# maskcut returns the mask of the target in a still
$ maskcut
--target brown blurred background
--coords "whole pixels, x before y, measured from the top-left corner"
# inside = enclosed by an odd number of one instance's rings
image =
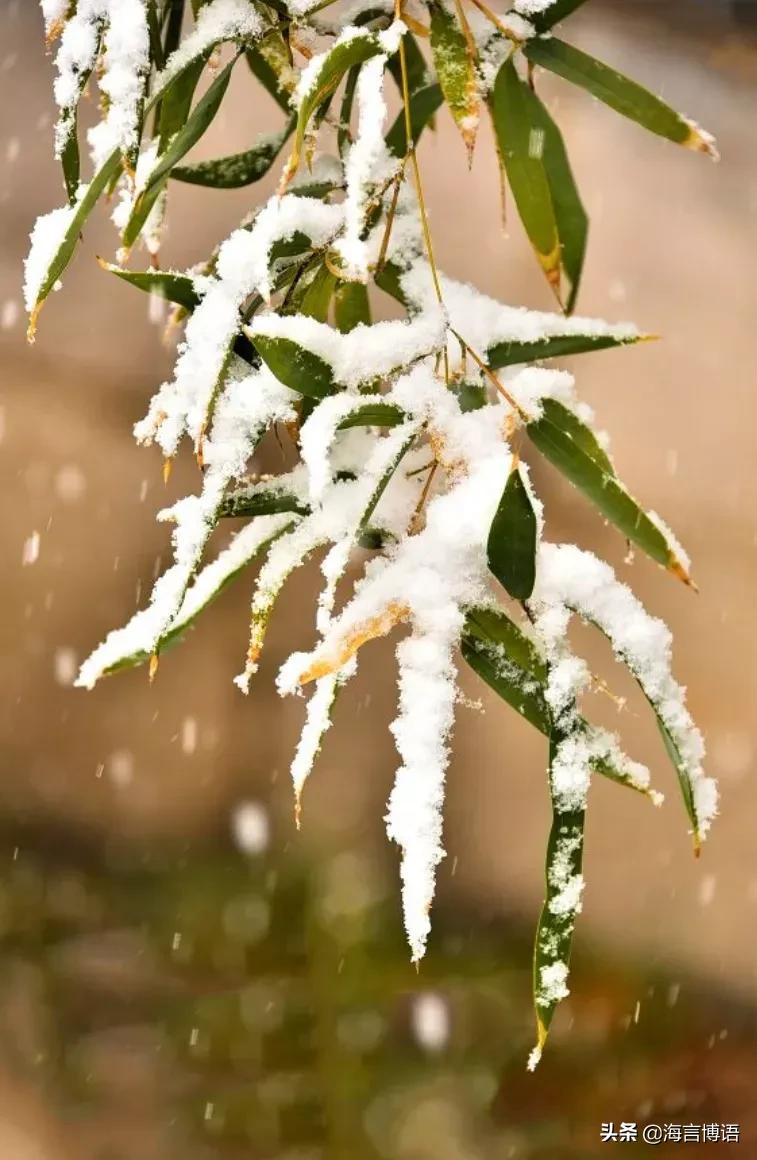
[[[312,636],[313,573],[292,581],[275,619],[265,662],[249,700],[230,684],[244,654],[250,581],[242,578],[165,662],[152,689],[143,670],[123,675],[88,694],[70,688],[77,662],[145,599],[157,568],[168,562],[165,529],[154,524],[154,511],[194,483],[191,463],[176,471],[166,494],[156,453],[135,448],[130,429],[173,361],[141,295],[97,269],[93,255],[113,256],[116,236],[103,211],[91,225],[62,291],[45,307],[35,348],[25,346],[20,287],[22,261],[34,217],[61,202],[60,179],[52,155],[51,63],[44,53],[40,13],[32,0],[0,4],[0,320],[4,514],[0,824],[4,845],[0,927],[6,934],[0,1017],[0,1160],[138,1160],[223,1155],[224,1140],[175,1144],[171,1076],[154,1074],[156,1006],[108,1023],[109,996],[146,985],[138,905],[126,914],[112,898],[152,858],[161,868],[146,895],[183,881],[193,864],[216,867],[231,858],[230,820],[240,800],[262,802],[274,822],[267,857],[286,875],[290,861],[307,881],[350,852],[382,877],[387,938],[400,948],[388,987],[394,999],[420,985],[401,956],[394,850],[386,850],[381,820],[396,761],[387,726],[395,696],[391,649],[380,646],[342,702],[306,796],[304,831],[294,833],[288,768],[303,705],[277,699],[270,680],[290,647],[305,647]],[[662,341],[575,360],[579,390],[609,431],[621,476],[644,503],[663,514],[691,553],[698,597],[640,558],[625,567],[623,543],[548,468],[536,467],[553,514],[550,533],[601,550],[675,631],[675,668],[707,739],[710,771],[722,780],[722,814],[700,862],[694,862],[672,775],[645,709],[609,658],[586,634],[586,651],[629,704],[620,716],[609,700],[596,705],[668,794],[661,812],[607,784],[594,787],[588,835],[587,891],[576,966],[596,990],[562,1018],[547,1076],[528,1088],[516,1067],[517,1107],[533,1102],[533,1123],[519,1135],[505,1104],[496,1138],[470,1126],[460,1086],[467,1054],[422,1097],[407,1095],[402,1131],[383,1144],[261,1145],[242,1133],[233,1156],[454,1156],[589,1155],[600,1119],[654,1118],[654,1098],[687,1083],[670,1063],[648,987],[683,988],[690,1004],[680,1026],[689,1063],[717,1050],[718,1062],[698,1085],[718,1097],[719,1118],[757,1127],[748,1077],[755,1069],[757,871],[754,780],[757,620],[753,611],[757,551],[753,288],[757,216],[757,47],[751,7],[706,0],[654,3],[593,1],[564,27],[567,38],[641,80],[716,134],[723,158],[719,166],[653,139],[569,86],[542,79],[562,126],[592,224],[580,313],[635,322]],[[463,930],[478,955],[480,937],[514,969],[528,972],[526,931],[538,912],[547,814],[541,741],[466,676],[466,689],[484,709],[460,708],[446,810],[447,859],[439,876],[440,929]],[[453,126],[444,115],[421,151],[439,260],[445,270],[508,302],[551,308],[517,221],[499,235],[497,173],[486,133],[469,175]],[[580,1129],[560,1110],[546,1144],[535,1128],[564,1086],[570,1039],[594,1043],[597,988],[609,1013],[585,1074],[614,1074],[621,1050],[608,1027],[638,1037],[638,1103],[621,1109],[617,1089]],[[181,267],[202,259],[269,187],[224,194],[172,185],[164,264]],[[87,1074],[111,1076],[104,1111],[88,1116],[49,1063],[49,1030],[74,992],[85,1008],[88,986],[104,1005],[97,1035],[72,1016],[70,1043],[59,1036],[59,1060],[90,1046]],[[204,157],[236,150],[277,119],[240,68],[230,101],[200,148]],[[25,913],[30,874],[40,923],[65,927],[64,949],[44,938],[21,951],[13,940],[19,908]],[[527,1047],[528,987],[520,983],[500,1029],[507,1047]],[[57,913],[49,889],[74,874],[79,900]],[[465,976],[465,955],[431,975],[442,988]],[[424,1113],[446,1142],[431,1149]],[[170,984],[152,963],[149,987]],[[490,1115],[497,1104],[493,1091],[479,1100]],[[166,930],[179,930],[166,903]]]

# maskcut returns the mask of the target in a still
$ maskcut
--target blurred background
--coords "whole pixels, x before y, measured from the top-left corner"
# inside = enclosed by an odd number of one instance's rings
[[[154,511],[195,485],[192,463],[181,464],[164,490],[158,454],[135,448],[130,430],[174,360],[140,293],[99,271],[94,255],[113,256],[116,237],[104,211],[94,219],[61,293],[45,307],[35,348],[25,346],[20,286],[27,237],[36,216],[61,202],[60,176],[52,155],[52,71],[36,2],[5,0],[0,4],[0,347],[2,354],[3,593],[0,818],[0,1160],[291,1160],[563,1158],[603,1154],[601,1122],[740,1123],[742,1155],[757,1157],[757,1061],[755,695],[757,690],[754,251],[757,240],[757,6],[741,0],[594,0],[563,29],[568,39],[642,81],[717,135],[721,165],[653,139],[579,92],[545,76],[539,81],[563,127],[592,228],[580,313],[635,322],[662,341],[575,360],[579,391],[609,431],[621,476],[642,501],[665,516],[692,555],[697,596],[641,558],[625,565],[623,543],[549,468],[534,464],[553,515],[549,533],[601,551],[675,632],[675,668],[707,739],[710,771],[722,780],[722,815],[698,863],[655,728],[617,666],[587,633],[581,640],[594,666],[628,702],[622,713],[607,697],[594,707],[668,794],[661,811],[607,783],[593,787],[587,839],[587,889],[568,1001],[558,1015],[551,1044],[535,1077],[523,1070],[531,1039],[529,947],[541,897],[548,806],[542,742],[466,673],[449,778],[445,843],[430,954],[417,975],[403,946],[395,848],[388,848],[381,822],[397,759],[387,730],[396,694],[391,645],[379,645],[343,698],[306,796],[303,831],[295,832],[288,772],[303,704],[277,699],[271,681],[287,651],[311,641],[315,572],[293,579],[280,606],[253,694],[245,700],[231,684],[245,650],[250,578],[231,588],[179,649],[166,655],[153,688],[139,669],[86,693],[70,687],[78,664],[107,630],[129,618],[168,559],[165,527],[154,525]],[[505,301],[552,308],[518,223],[501,236],[496,163],[485,131],[469,174],[455,129],[443,115],[421,151],[440,265]],[[164,264],[183,267],[202,259],[271,184],[223,195],[173,184]],[[243,149],[277,114],[243,69],[198,157]]]

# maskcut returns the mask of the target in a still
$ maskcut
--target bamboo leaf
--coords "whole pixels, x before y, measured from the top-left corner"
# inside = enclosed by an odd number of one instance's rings
[[[358,324],[370,325],[371,321],[370,307],[367,289],[363,283],[340,281],[337,286],[334,294],[335,316],[336,325],[340,332],[349,334]]]
[[[471,42],[457,19],[438,2],[431,7],[430,42],[434,64],[444,98],[461,133],[468,153],[469,163],[472,159],[479,119],[479,96],[475,57]]]
[[[234,57],[218,75],[192,111],[182,128],[175,134],[147,178],[145,186],[138,195],[122,235],[124,246],[131,247],[137,239],[156,200],[167,181],[171,170],[201,138],[215,117],[226,92],[237,57]]]
[[[186,166],[175,166],[169,175],[173,179],[186,183],[219,189],[242,188],[258,181],[269,172],[294,127],[294,118],[278,133],[261,135],[255,145],[248,150],[216,159],[209,160]]]
[[[253,344],[263,360],[281,383],[308,398],[319,399],[334,392],[336,388],[331,367],[317,355],[288,338],[256,334],[250,336]]]
[[[407,76],[408,88],[411,96],[429,84],[429,74],[425,59],[412,33],[406,32],[403,39],[404,43],[405,65]],[[393,77],[401,98],[403,94],[402,69],[398,54],[388,61],[387,68]]]
[[[560,739],[560,735],[550,738],[550,794],[552,805],[552,821],[547,849],[545,873],[545,899],[536,931],[533,964],[533,995],[537,1026],[537,1047],[529,1062],[532,1069],[538,1061],[556,1008],[560,1000],[568,994],[566,983],[576,918],[580,902],[580,888],[576,890],[576,905],[569,905],[571,884],[580,884],[584,842],[585,810],[562,810],[553,782],[552,769]]]
[[[291,112],[290,100],[295,75],[292,68],[289,48],[280,29],[276,28],[270,31],[254,46],[247,49],[246,57],[249,68],[273,99],[288,116]]]
[[[30,318],[28,330],[28,339],[33,340],[39,313],[45,301],[55,286],[74,254],[82,228],[97,202],[121,164],[120,152],[115,150],[94,177],[88,186],[81,188],[79,199],[71,209],[68,222],[39,282],[34,302],[28,304],[30,308]]]
[[[523,50],[529,61],[551,71],[587,91],[620,114],[636,122],[649,131],[690,149],[716,155],[716,151],[711,137],[652,93],[614,69],[560,39],[551,36],[532,40]]]
[[[537,95],[534,93],[534,108],[542,133],[542,157],[548,180],[560,243],[560,255],[562,267],[571,287],[565,309],[568,314],[572,312],[577,296],[585,258],[588,230],[588,218],[576,186],[562,136],[558,127]]]
[[[576,487],[629,539],[659,563],[683,579],[688,580],[686,568],[664,532],[639,505],[618,479],[607,458],[586,426],[577,416],[555,400],[548,400],[542,418],[527,425],[529,437],[541,453]]]
[[[116,265],[101,261],[102,268],[128,283],[149,294],[155,294],[190,311],[194,310],[200,301],[193,279],[189,276],[161,270],[135,271],[126,270]]]
[[[302,287],[302,293],[293,298],[287,311],[289,313],[299,313],[325,323],[327,319],[331,300],[337,280],[336,276],[323,262],[318,268],[310,281]]]
[[[346,417],[339,425],[339,430],[360,426],[373,426],[392,427],[397,426],[406,421],[407,417],[401,409],[392,403],[382,404],[375,403],[359,406]]]
[[[310,509],[299,500],[294,494],[284,491],[270,488],[247,491],[233,492],[224,499],[219,510],[219,518],[252,518],[260,516],[291,512],[301,515],[309,514]]]
[[[535,581],[538,524],[529,493],[522,476],[520,465],[516,465],[510,474],[491,525],[487,545],[487,557],[489,569],[510,595],[515,599],[525,601],[531,596]]]
[[[636,334],[577,334],[568,332],[534,340],[530,342],[518,341],[507,341],[495,344],[487,350],[487,362],[493,369],[541,360],[597,351],[635,343],[644,340],[645,336]]]
[[[412,92],[409,105],[413,144],[417,144],[423,131],[431,121],[444,99],[441,88],[436,82]],[[407,151],[407,136],[404,109],[398,115],[385,138],[387,147],[394,156],[403,157]]]
[[[518,75],[512,60],[508,59],[499,70],[494,88],[491,107],[497,143],[517,208],[527,234],[550,285],[559,293],[560,267],[560,244],[557,222],[547,173],[541,149],[542,134],[536,97]]]

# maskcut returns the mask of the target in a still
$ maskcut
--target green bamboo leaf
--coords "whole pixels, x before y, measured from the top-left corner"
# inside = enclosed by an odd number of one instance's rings
[[[299,313],[325,323],[328,317],[329,307],[337,281],[336,275],[323,262],[317,269],[314,275],[305,285],[301,285],[301,293],[293,297],[287,309],[287,313]]]
[[[116,265],[100,260],[101,267],[126,282],[149,294],[155,294],[190,311],[194,310],[200,302],[200,297],[196,291],[193,279],[189,276],[161,270],[135,271],[126,270]]]
[[[535,447],[629,539],[656,561],[688,583],[688,574],[674,547],[658,524],[643,510],[618,479],[611,464],[591,433],[577,416],[555,400],[549,400],[540,419],[527,425],[526,429]]]
[[[406,421],[407,417],[401,409],[393,404],[383,404],[375,403],[360,406],[350,413],[339,425],[339,430],[360,426],[373,426],[392,427],[397,426]]]
[[[475,58],[472,46],[457,18],[438,2],[430,7],[430,45],[435,68],[444,98],[461,133],[468,153],[469,165],[472,159],[479,119],[479,93]]]
[[[561,264],[571,288],[565,307],[566,313],[572,313],[577,296],[585,258],[588,230],[588,218],[577,189],[560,130],[537,95],[535,93],[534,108],[542,134],[542,156],[549,186],[559,235]]]
[[[279,133],[263,134],[252,148],[235,154],[186,166],[177,166],[169,173],[172,179],[186,183],[219,189],[241,188],[256,182],[268,173],[294,128],[294,117]]]
[[[491,105],[493,120],[498,147],[517,208],[527,234],[548,280],[555,292],[559,292],[560,272],[560,241],[549,181],[542,153],[542,134],[539,111],[534,93],[519,77],[512,60],[508,59],[500,69],[495,83]]]
[[[692,150],[716,155],[716,151],[711,137],[652,93],[614,69],[560,39],[551,36],[530,41],[523,50],[529,61],[551,71],[587,91],[622,115],[636,122],[649,131]]]
[[[453,385],[451,388],[457,397],[462,413],[480,409],[487,404],[487,397],[486,388],[479,384],[463,382],[457,385]]]
[[[487,350],[487,362],[493,369],[541,360],[597,351],[635,343],[645,340],[647,336],[635,334],[626,335],[565,333],[538,339],[530,342],[516,341],[507,341],[495,344]]]
[[[291,112],[290,99],[295,77],[288,45],[280,29],[276,28],[271,30],[254,46],[247,49],[246,57],[249,68],[273,99],[288,116]]]
[[[538,523],[528,489],[523,479],[520,465],[516,465],[510,473],[491,526],[487,544],[487,557],[489,569],[506,590],[514,599],[525,601],[531,596],[535,582]]]
[[[333,393],[336,388],[331,367],[318,356],[290,339],[282,337],[272,337],[259,334],[250,334],[251,341],[265,363],[281,383],[308,398],[319,399]]]
[[[162,93],[155,114],[155,131],[159,137],[158,154],[163,154],[169,146],[171,140],[185,125],[189,115],[196,89],[210,55],[210,50],[206,50],[177,74]]]
[[[324,57],[318,72],[299,106],[294,146],[285,171],[282,184],[290,180],[298,167],[308,126],[312,116],[330,99],[342,79],[351,68],[364,63],[383,51],[380,40],[375,34],[362,30],[351,38],[335,45]]]
[[[431,121],[444,99],[441,88],[437,83],[432,83],[411,93],[409,105],[413,144],[417,144],[423,131]],[[387,147],[394,156],[403,157],[407,151],[407,136],[404,110],[401,110],[385,138]]]
[[[351,120],[357,83],[361,66],[357,65],[349,70],[345,84],[340,112],[337,140],[338,150],[340,157],[345,157],[347,149],[351,141]]]
[[[534,1068],[541,1054],[555,1010],[560,1000],[568,994],[566,983],[580,892],[574,905],[569,905],[570,885],[580,883],[584,843],[585,810],[563,810],[553,784],[552,767],[561,736],[550,737],[550,794],[552,805],[552,821],[547,849],[545,872],[545,899],[536,931],[533,964],[533,996],[537,1027],[537,1045],[528,1066]]]
[[[300,515],[309,514],[310,509],[293,494],[279,489],[270,488],[233,492],[224,499],[219,509],[219,518],[252,518],[260,516],[291,512]]]
[[[371,321],[370,307],[367,289],[363,283],[340,281],[335,290],[334,300],[336,325],[340,332],[349,334],[358,324],[370,325]]]
[[[425,59],[414,36],[407,31],[403,38],[404,44],[405,66],[407,75],[408,89],[411,96],[429,84],[429,74]],[[403,97],[402,66],[397,54],[388,61],[387,68],[396,83],[400,96]]]
[[[145,186],[138,195],[122,235],[123,244],[130,248],[137,239],[154,204],[165,185],[172,169],[202,137],[216,115],[226,92],[237,57],[235,56],[218,75],[192,111],[182,128],[172,137],[164,153],[160,155],[156,164],[149,174]]]

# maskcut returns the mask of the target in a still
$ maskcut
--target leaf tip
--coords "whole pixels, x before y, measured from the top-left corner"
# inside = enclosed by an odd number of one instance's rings
[[[696,152],[704,153],[711,157],[713,161],[720,161],[720,156],[715,137],[693,121],[687,120],[688,134],[682,143],[684,147]]]
[[[159,663],[159,655],[157,652],[153,652],[150,657],[148,675],[150,684],[152,684],[157,674]]]

